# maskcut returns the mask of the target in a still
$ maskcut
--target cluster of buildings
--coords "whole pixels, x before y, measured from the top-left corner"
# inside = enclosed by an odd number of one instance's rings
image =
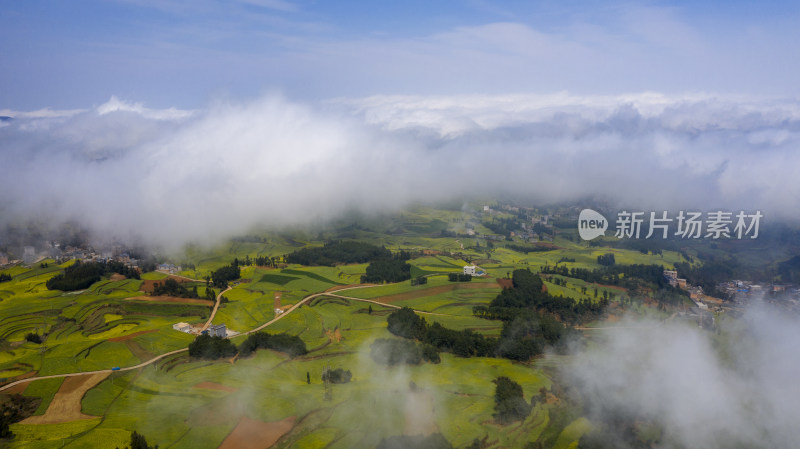
[[[726,293],[732,298],[732,302],[734,306],[739,306],[747,303],[753,300],[765,300],[795,313],[800,313],[800,286],[794,284],[778,283],[768,283],[764,284],[741,280],[732,280],[718,285],[717,288]]]
[[[687,283],[686,279],[678,278],[678,274],[676,270],[663,270],[664,277],[668,280],[670,285],[687,291],[695,305],[687,309],[677,312],[680,317],[686,320],[696,322],[699,327],[710,330],[714,330],[716,323],[715,318],[709,310],[708,303],[716,303],[721,304],[721,300],[705,295],[701,287],[692,285]]]
[[[229,338],[240,334],[238,332],[227,329],[225,324],[211,325],[203,331],[201,325],[196,325],[194,326],[188,323],[180,322],[173,325],[173,329],[182,332],[193,335],[208,335],[214,337]]]
[[[800,287],[792,284],[781,284],[777,283],[767,284],[754,283],[749,281],[735,280],[718,284],[718,289],[726,293],[735,299],[739,299],[743,300],[753,296],[758,296],[766,294],[771,294],[776,295],[783,294],[794,297],[800,298]]]
[[[676,270],[664,270],[664,275],[671,285],[687,291],[695,305],[688,313],[693,314],[704,319],[708,319],[709,305],[718,310],[729,308],[735,309],[752,300],[766,300],[790,310],[800,313],[800,286],[792,284],[774,283],[766,284],[742,280],[732,280],[718,284],[717,289],[727,295],[732,300],[724,302],[720,299],[706,295],[700,286],[694,286],[688,283],[685,279],[679,278]]]
[[[676,270],[667,270],[665,269],[663,273],[665,278],[666,278],[671,286],[686,290],[697,308],[703,311],[707,311],[708,307],[707,302],[715,302],[720,301],[715,298],[708,296],[703,293],[702,287],[688,284],[686,279],[678,278],[678,274]]]
[[[164,263],[157,265],[156,270],[157,271],[167,274],[176,274],[181,271],[182,271],[182,267],[169,263]]]
[[[14,253],[20,258],[13,258],[12,255],[0,252],[0,266],[12,264],[22,263],[26,265],[31,265],[45,259],[52,259],[60,263],[72,260],[79,260],[84,263],[93,262],[102,262],[117,261],[131,267],[138,267],[140,261],[132,257],[120,247],[116,247],[111,250],[97,252],[91,249],[81,248],[50,241],[44,241],[39,245],[35,246],[31,245],[27,245],[20,248]]]

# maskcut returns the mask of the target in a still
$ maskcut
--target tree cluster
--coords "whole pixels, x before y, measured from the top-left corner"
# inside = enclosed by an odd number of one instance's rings
[[[180,283],[170,278],[161,283],[154,283],[152,296],[168,296],[184,298],[200,298],[199,294],[195,285],[191,291]]]
[[[228,339],[216,336],[212,337],[206,334],[202,334],[195,339],[188,347],[190,357],[211,360],[222,358],[230,358],[237,354],[237,347]]]
[[[211,273],[211,279],[212,283],[215,287],[223,289],[227,288],[229,282],[240,278],[241,271],[237,263],[232,263],[231,265],[220,268]]]
[[[610,266],[615,265],[615,257],[613,253],[609,253],[598,256],[597,257],[597,263],[603,266]]]
[[[11,281],[13,277],[6,273],[0,273],[0,282],[4,282]]]
[[[507,248],[520,253],[525,254],[532,252],[543,252],[552,251],[556,248],[548,246],[529,245],[521,245],[508,243],[504,245]]]
[[[270,349],[286,353],[292,357],[306,354],[308,352],[305,344],[303,340],[296,336],[283,333],[279,334],[271,334],[263,332],[258,332],[248,336],[246,340],[239,345],[239,352],[242,357],[246,357],[260,349]]]
[[[9,426],[22,420],[33,414],[41,401],[39,398],[28,397],[18,394],[0,396],[0,439],[12,439],[14,435]]]
[[[322,377],[322,381],[324,382],[328,381],[332,383],[337,384],[350,383],[352,376],[350,370],[345,370],[342,368],[338,368],[333,370],[327,370],[323,371]]]
[[[376,260],[370,263],[366,269],[366,274],[361,277],[361,283],[382,283],[386,282],[391,283],[400,282],[411,278],[411,265],[406,262],[401,257],[388,259]]]
[[[493,220],[489,221],[483,221],[482,224],[485,227],[489,229],[496,234],[503,235],[510,235],[511,231],[516,231],[520,229],[520,227],[517,219],[512,217],[506,218],[497,218]]]
[[[800,283],[800,256],[795,256],[778,264],[778,273],[780,276],[782,281],[796,284]],[[0,275],[0,283],[2,280],[2,275]]]
[[[370,347],[370,357],[377,363],[391,366],[401,364],[417,365],[423,361],[423,355],[421,347],[413,341],[393,339],[376,339]]]
[[[113,273],[122,274],[129,278],[138,279],[140,278],[138,271],[125,265],[120,262],[112,261],[106,263],[100,262],[93,262],[83,263],[77,260],[74,264],[66,268],[63,273],[57,275],[47,281],[46,285],[48,289],[53,290],[72,291],[85,289],[101,279],[102,276],[109,275]]]
[[[688,283],[697,286],[701,286],[704,292],[712,296],[728,299],[728,295],[718,289],[718,284],[728,281],[734,278],[734,273],[737,267],[738,263],[732,260],[711,260],[703,263],[702,265],[693,267],[687,263],[676,263],[675,267],[683,278],[686,278]],[[779,265],[779,270],[785,275],[791,272],[790,268],[792,263]]]
[[[522,387],[517,383],[505,376],[501,376],[492,381],[496,385],[494,398],[495,402],[494,408],[495,412],[494,416],[496,421],[501,424],[507,424],[515,421],[524,420],[530,413],[532,406],[524,400]]]
[[[287,255],[286,258],[287,263],[294,263],[304,265],[310,265],[333,266],[338,263],[343,264],[372,262],[376,260],[391,259],[392,255],[390,251],[384,247],[380,247],[367,243],[355,241],[339,241],[327,242],[323,247],[309,248],[303,248]]]
[[[468,274],[460,273],[449,273],[448,276],[448,280],[451,282],[470,282],[472,279],[472,275]]]
[[[424,276],[419,276],[411,280],[411,285],[414,286],[423,285],[427,284],[428,280],[428,278]]]
[[[436,321],[430,326],[410,308],[403,308],[394,312],[387,317],[388,330],[395,335],[422,342],[423,358],[438,364],[440,350],[462,357],[501,357],[521,361],[526,361],[542,352],[547,345],[561,346],[569,331],[564,325],[550,316],[528,311],[518,313],[515,319],[504,322],[500,338],[489,338],[468,329],[459,331],[446,328]]]
[[[644,282],[649,284],[653,284],[656,288],[661,288],[670,285],[663,275],[664,267],[659,265],[632,264],[634,265],[613,265],[593,270],[578,268],[568,268],[564,265],[550,267],[550,266],[541,267],[541,274],[553,274],[565,276],[583,280],[587,282],[618,286],[621,286],[628,289],[634,289]]]
[[[138,432],[134,431],[131,435],[130,445],[124,449],[157,449],[160,447],[157,445],[153,446],[149,446],[144,435],[138,433]]]
[[[43,341],[42,336],[36,333],[31,332],[31,333],[26,334],[25,339],[26,341],[31,342],[37,344],[41,344]]]
[[[551,295],[544,290],[541,278],[527,270],[514,270],[512,276],[513,288],[504,288],[488,306],[474,306],[473,311],[474,315],[484,318],[511,321],[522,314],[539,311],[539,315],[552,315],[567,323],[579,323],[600,317],[606,302],[594,303],[587,299],[576,301],[571,298]]]

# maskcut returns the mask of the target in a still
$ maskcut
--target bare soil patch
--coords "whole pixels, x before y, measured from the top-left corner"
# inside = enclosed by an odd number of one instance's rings
[[[81,400],[86,392],[108,377],[109,373],[97,373],[99,374],[86,375],[69,377],[65,379],[49,406],[44,415],[30,417],[22,421],[23,424],[46,424],[61,423],[84,419],[91,419],[96,417],[81,413]]]
[[[3,391],[4,394],[8,394],[12,395],[15,394],[23,394],[26,389],[31,383],[32,382],[26,382],[24,383],[18,384]]]
[[[264,422],[243,416],[235,428],[226,438],[218,449],[267,449],[273,446],[279,439],[293,428],[296,420],[295,416],[289,417],[280,421],[268,422]]]
[[[130,301],[135,300],[139,301],[156,302],[162,302],[177,303],[188,304],[205,305],[212,306],[213,304],[211,301],[202,299],[192,298],[184,298],[168,296],[139,296],[135,297],[126,298],[125,300]]]
[[[188,283],[193,281],[187,278],[178,276],[171,275],[166,278],[158,280],[143,280],[139,290],[148,293],[152,293],[154,289],[154,284],[163,284],[167,279],[171,279],[179,283]]]
[[[150,352],[144,348],[137,342],[133,340],[126,340],[124,343],[129,349],[133,355],[141,361],[146,361],[152,359],[157,355]]]
[[[119,281],[127,279],[127,277],[121,274],[115,273],[110,276],[110,280],[113,281]]]
[[[628,292],[627,291],[625,288],[618,286],[609,285],[601,284],[597,284],[598,286],[603,288],[615,290],[620,291],[624,293]]]
[[[214,390],[218,391],[233,392],[239,390],[236,388],[213,382],[203,382],[193,386],[193,388],[200,389]]]
[[[152,330],[148,330],[136,332],[128,335],[110,338],[106,341],[115,342],[121,342],[129,340],[137,336],[155,332],[159,332],[158,331],[157,329],[150,329]]]
[[[454,283],[447,285],[443,285],[424,289],[378,297],[374,298],[375,301],[382,303],[392,303],[392,302],[419,298],[424,297],[431,296],[456,290],[471,289],[485,289],[498,288],[501,286],[496,283],[482,283]]]
[[[504,278],[496,278],[496,281],[498,285],[502,288],[513,288],[513,283],[512,279]]]

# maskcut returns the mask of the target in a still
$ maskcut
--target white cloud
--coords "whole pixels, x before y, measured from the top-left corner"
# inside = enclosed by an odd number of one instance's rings
[[[770,219],[797,215],[796,209],[784,207],[800,195],[800,187],[791,170],[800,163],[800,155],[794,150],[800,141],[800,105],[791,100],[719,97],[703,94],[673,96],[653,93],[612,96],[583,96],[559,93],[550,95],[446,96],[383,96],[332,100],[319,105],[303,105],[272,95],[247,103],[218,102],[201,111],[154,110],[113,98],[93,111],[55,119],[17,119],[0,129],[0,148],[5,162],[0,170],[0,199],[5,221],[19,215],[49,214],[58,219],[76,218],[104,231],[135,232],[163,244],[212,239],[243,232],[258,224],[286,225],[332,217],[346,209],[391,210],[413,201],[437,201],[470,192],[491,195],[500,192],[520,193],[545,202],[597,195],[615,200],[622,206],[654,209],[699,208],[761,209]]]
[[[236,0],[240,3],[252,5],[285,12],[294,12],[298,10],[297,6],[290,2],[285,1],[281,0]]]
[[[140,115],[145,118],[159,120],[172,120],[190,117],[195,112],[188,110],[180,110],[175,108],[163,109],[155,109],[145,108],[142,103],[135,103],[122,101],[115,96],[112,96],[109,101],[97,107],[96,112],[100,115],[105,115],[114,112],[132,112]]]
[[[7,109],[0,109],[0,116],[5,116],[15,118],[33,119],[40,118],[61,118],[70,117],[85,111],[84,109],[60,110],[55,110],[47,108],[31,111],[18,111]]]
[[[793,447],[800,437],[795,418],[800,415],[800,391],[795,380],[800,373],[800,335],[796,318],[769,308],[751,307],[741,321],[728,319],[722,323],[723,334],[719,335],[698,329],[693,323],[679,323],[677,319],[664,323],[646,320],[619,321],[617,329],[606,331],[593,350],[580,353],[563,369],[566,376],[579,390],[596,423],[612,420],[613,415],[651,419],[664,427],[666,441],[674,441],[687,448],[768,447]]]

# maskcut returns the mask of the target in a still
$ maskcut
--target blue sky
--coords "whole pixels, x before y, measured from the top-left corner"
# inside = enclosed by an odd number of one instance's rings
[[[614,94],[648,91],[671,93],[704,92],[791,97],[798,95],[800,8],[791,2],[756,5],[750,2],[610,3],[549,1],[545,2],[431,1],[382,2],[282,0],[190,1],[165,0],[73,1],[67,2],[28,0],[20,2],[4,1],[0,13],[0,109],[77,108],[101,104],[113,95],[155,107],[197,108],[219,98],[245,99],[276,91],[301,100],[392,94],[430,95],[568,92],[582,94]]]

